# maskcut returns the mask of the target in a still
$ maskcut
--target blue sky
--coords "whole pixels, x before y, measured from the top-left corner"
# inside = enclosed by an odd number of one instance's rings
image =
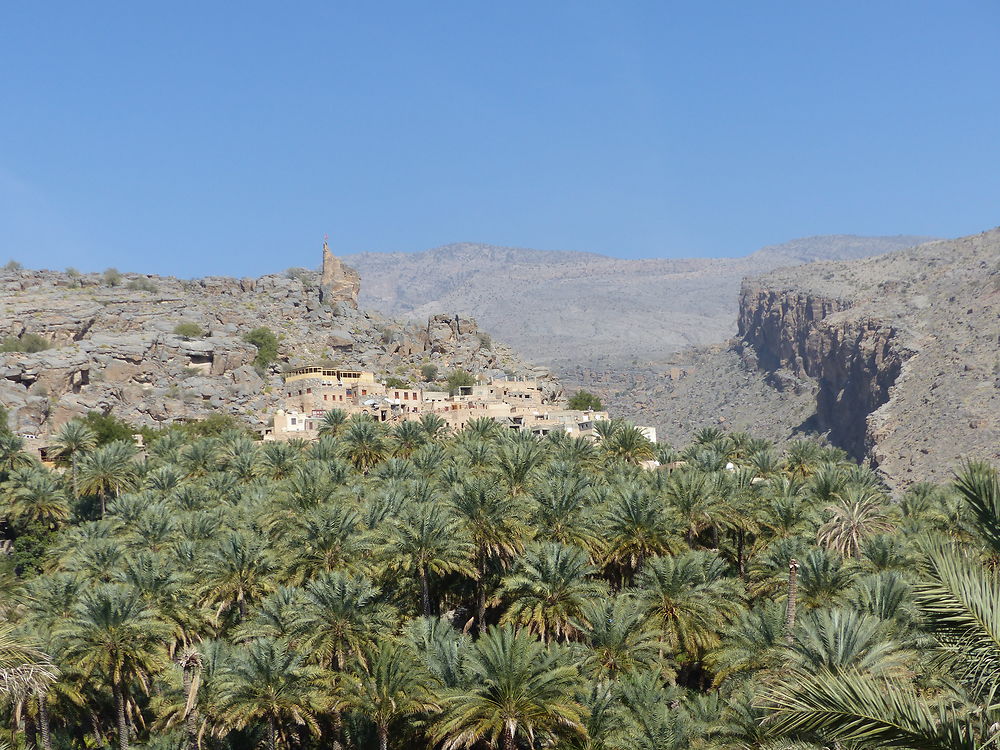
[[[1000,6],[991,0],[820,2],[465,2],[3,3],[0,21],[0,259],[16,258],[30,267],[117,268],[191,276],[216,273],[246,276],[317,263],[324,233],[336,251],[414,251],[456,241],[592,251],[627,257],[738,255],[795,237],[826,233],[964,235],[1000,225]]]

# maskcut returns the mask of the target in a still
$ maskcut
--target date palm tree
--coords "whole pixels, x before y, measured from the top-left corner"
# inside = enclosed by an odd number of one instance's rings
[[[970,750],[993,744],[996,735],[997,709],[993,698],[1000,689],[1000,582],[995,571],[985,568],[978,560],[953,545],[930,544],[919,581],[915,588],[915,603],[952,677],[961,682],[965,692],[947,691],[936,699],[923,696],[907,680],[887,679],[856,668],[828,668],[807,676],[793,675],[780,679],[764,694],[763,704],[771,713],[766,722],[771,732],[777,736],[813,734],[830,741],[877,747],[954,749]],[[959,474],[956,484],[974,515],[981,542],[977,552],[1000,556],[1000,483],[996,470],[984,463],[970,461]]]
[[[391,631],[395,623],[391,608],[381,601],[379,590],[365,577],[336,571],[322,574],[305,586],[305,601],[300,613],[299,633],[305,650],[321,665],[340,671],[350,656],[361,658],[381,636]]]
[[[662,634],[647,614],[648,606],[632,591],[624,591],[615,596],[591,600],[585,603],[578,628],[582,642],[587,648],[580,653],[582,667],[597,679],[616,678],[625,673],[653,667],[661,661],[659,654],[662,649]]]
[[[18,436],[6,431],[6,425],[0,425],[0,481],[6,481],[9,472],[20,467],[30,466],[34,462],[30,456],[24,452],[24,440]]]
[[[665,642],[671,650],[694,657],[719,644],[719,634],[739,611],[742,591],[734,579],[726,575],[725,565],[715,554],[703,551],[693,551],[674,557],[665,556],[651,559],[639,577],[639,586],[650,614],[663,630]]]
[[[265,722],[265,744],[268,750],[276,750],[280,743],[287,747],[289,729],[301,727],[318,735],[320,728],[315,716],[321,705],[320,680],[322,674],[318,668],[307,664],[301,654],[291,648],[285,640],[264,637],[254,640],[245,647],[236,649],[232,654],[230,663],[221,677],[219,689],[223,721],[234,729],[242,729]]]
[[[552,476],[537,485],[531,494],[534,505],[530,523],[548,538],[554,541],[583,548],[596,560],[602,552],[602,540],[596,526],[592,503],[592,482],[587,476],[577,473],[564,476]]]
[[[158,671],[166,661],[165,643],[169,634],[169,627],[157,618],[138,593],[118,584],[103,584],[83,593],[78,604],[67,619],[58,626],[56,633],[65,643],[64,657],[90,678],[98,674],[110,688],[115,709],[118,744],[119,750],[127,750],[130,744],[128,718],[132,703],[131,686],[138,684],[143,691],[148,690],[150,676]]]
[[[199,592],[204,603],[215,608],[215,617],[219,618],[235,608],[240,622],[246,619],[249,605],[269,591],[273,585],[271,578],[276,566],[263,538],[253,533],[233,531],[208,550],[198,572]]]
[[[320,437],[328,436],[332,437],[336,437],[344,425],[347,420],[347,413],[341,409],[331,409],[324,414],[320,422],[317,432]]]
[[[606,455],[621,461],[634,464],[654,458],[654,452],[653,445],[640,428],[630,424],[626,424],[617,429],[613,434],[601,443],[601,448]]]
[[[389,447],[381,429],[377,423],[366,417],[348,420],[340,436],[342,449],[346,458],[361,472],[367,473],[387,457],[389,451]]]
[[[461,482],[454,490],[450,498],[450,506],[473,548],[473,555],[476,574],[476,606],[475,619],[477,631],[484,630],[488,593],[498,580],[498,574],[505,570],[510,560],[523,551],[529,531],[525,519],[527,509],[520,497],[511,497],[489,479],[475,477]]]
[[[393,455],[400,457],[407,458],[425,442],[428,438],[427,434],[418,422],[408,420],[401,423],[393,429],[391,439]]]
[[[447,422],[439,415],[431,413],[422,416],[419,421],[421,426],[429,439],[434,440],[441,438],[447,433],[448,429]]]
[[[863,543],[867,538],[889,531],[892,527],[892,522],[885,513],[884,499],[876,492],[864,489],[850,488],[838,495],[839,502],[827,508],[830,517],[818,530],[818,542],[827,548],[838,552],[845,557],[853,558],[859,555]]]
[[[344,708],[357,712],[366,717],[375,725],[379,750],[389,750],[390,729],[399,721],[415,714],[438,709],[438,704],[433,694],[434,680],[421,666],[410,650],[401,644],[383,642],[367,658],[359,662],[355,670],[346,676],[341,692],[341,703]]]
[[[131,491],[137,487],[139,478],[134,460],[137,451],[133,444],[122,441],[116,441],[102,446],[87,454],[78,462],[79,480],[78,488],[81,493],[100,496],[101,516],[105,515],[108,500],[116,498],[125,492]]]
[[[4,485],[7,495],[11,520],[18,524],[42,524],[50,529],[54,529],[69,517],[69,504],[60,481],[50,472],[40,467],[27,467],[10,472],[10,477]]]
[[[26,694],[43,689],[57,677],[58,671],[51,659],[38,648],[15,633],[15,626],[11,623],[0,623],[0,699]]]
[[[489,628],[474,645],[467,664],[471,688],[448,693],[443,700],[444,713],[434,730],[435,739],[442,742],[443,750],[472,747],[481,742],[499,750],[513,750],[522,741],[531,746],[537,741],[551,741],[585,736],[584,718],[585,710],[576,697],[579,681],[577,670],[569,664],[561,649],[542,644],[525,631],[502,626]]]
[[[458,518],[445,507],[429,502],[413,504],[381,533],[376,553],[390,569],[413,575],[419,582],[423,615],[430,616],[433,612],[433,602],[430,577],[451,573],[458,573],[473,578],[477,575],[472,563],[473,547]]]
[[[580,625],[586,625],[586,606],[602,594],[601,588],[591,579],[598,572],[582,549],[549,542],[534,545],[528,549],[516,568],[503,582],[500,595],[510,602],[501,622],[524,626],[529,630],[538,634],[544,643],[551,639],[572,639],[578,635]]]
[[[64,425],[55,436],[54,445],[57,450],[57,462],[64,465],[69,464],[71,468],[72,484],[74,497],[79,497],[77,486],[77,463],[81,455],[93,450],[97,447],[97,436],[85,423],[79,420],[71,420]]]
[[[607,503],[604,513],[599,522],[604,532],[606,546],[605,562],[615,568],[621,581],[628,584],[642,568],[646,561],[655,556],[678,550],[681,545],[663,504],[648,488],[635,482],[621,483],[614,488]]]

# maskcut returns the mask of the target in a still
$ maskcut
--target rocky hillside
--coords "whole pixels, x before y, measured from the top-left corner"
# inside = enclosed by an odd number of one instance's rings
[[[471,316],[525,356],[566,372],[577,366],[606,362],[616,370],[636,357],[643,362],[661,359],[687,346],[712,344],[734,335],[740,279],[785,265],[865,257],[911,246],[929,238],[905,236],[885,237],[828,236],[803,239],[762,249],[746,257],[715,259],[664,259],[626,260],[588,253],[542,251],[464,243],[417,253],[367,253],[345,257],[363,277],[362,303],[390,315],[423,318],[432,314],[457,311]]]
[[[194,280],[127,274],[121,278],[42,271],[2,271],[0,279],[0,405],[6,407],[12,427],[23,434],[44,433],[88,409],[110,412],[134,422],[149,424],[202,417],[215,412],[238,414],[263,425],[279,402],[282,366],[325,361],[418,380],[420,364],[435,363],[443,374],[456,366],[492,374],[540,374],[522,364],[510,349],[492,342],[469,317],[441,314],[413,324],[356,309],[358,275],[330,255],[321,274],[307,271],[245,279],[213,277]],[[259,350],[243,338],[258,326],[272,330],[278,337],[278,359],[267,366],[254,365]]]
[[[1000,460],[1000,229],[961,239],[935,242],[870,259],[787,268],[743,283],[739,303],[738,336],[728,347],[686,354],[673,365],[683,370],[686,360],[693,363],[674,384],[667,376],[669,362],[656,367],[658,399],[653,403],[636,399],[643,386],[605,392],[611,402],[636,401],[630,412],[643,411],[667,439],[682,440],[696,424],[712,424],[735,413],[743,424],[780,439],[798,430],[828,434],[831,441],[857,457],[870,459],[890,480],[905,484],[926,479],[945,480],[963,456]]]

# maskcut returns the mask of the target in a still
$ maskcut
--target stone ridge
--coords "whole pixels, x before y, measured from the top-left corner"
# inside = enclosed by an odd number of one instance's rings
[[[813,383],[816,396],[813,414],[802,427],[829,434],[831,441],[858,457],[867,458],[892,481],[906,484],[920,480],[945,480],[964,457],[1000,460],[1000,229],[973,236],[936,242],[871,259],[837,263],[823,263],[783,270],[744,283],[740,301],[739,330],[742,342],[753,349],[760,369],[773,372],[785,369]]]
[[[897,250],[925,240],[920,237],[862,237],[843,235],[807,238],[765,248],[749,256],[729,258],[643,259],[630,260],[587,253],[533,250],[463,243],[417,253],[347,255],[344,260],[358,269],[365,281],[361,294],[362,304],[392,315],[420,317],[455,310],[472,316],[525,356],[568,373],[577,367],[606,363],[616,370],[630,367],[634,358],[645,362],[662,359],[690,346],[712,345],[734,335],[739,287],[742,278],[784,266],[819,260],[862,257]]]
[[[344,302],[357,310],[360,290],[360,276],[356,270],[346,265],[330,251],[328,243],[324,240],[320,283],[319,287],[320,301],[326,304]]]
[[[470,318],[449,314],[431,316],[418,323],[396,321],[380,314],[356,309],[352,302],[355,287],[346,271],[322,299],[318,273],[299,270],[292,274],[247,278],[209,277],[191,280],[126,273],[118,286],[108,287],[100,274],[75,275],[49,271],[0,271],[0,338],[38,334],[53,345],[38,353],[0,352],[0,403],[8,409],[10,426],[21,434],[46,434],[71,418],[93,410],[111,413],[137,423],[151,425],[198,418],[219,412],[233,414],[262,427],[278,404],[282,385],[281,368],[325,361],[411,380],[420,379],[420,365],[431,362],[444,374],[456,367],[494,376],[512,375],[548,378],[547,371],[525,365],[508,347],[490,340]],[[264,369],[253,365],[258,350],[243,339],[250,330],[261,326],[271,329],[279,338],[279,361]],[[174,333],[178,323],[195,323],[205,335],[186,337]]]

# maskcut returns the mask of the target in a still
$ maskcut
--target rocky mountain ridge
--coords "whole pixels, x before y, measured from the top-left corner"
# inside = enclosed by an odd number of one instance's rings
[[[964,457],[1000,460],[1000,229],[977,235],[929,243],[870,259],[814,264],[782,269],[744,281],[739,298],[738,336],[721,346],[688,351],[650,366],[619,388],[594,388],[628,417],[640,411],[667,441],[682,443],[700,426],[722,424],[782,441],[804,433],[821,433],[854,456],[870,461],[893,484],[946,480]],[[566,378],[568,388],[596,374],[588,372]]]
[[[344,257],[359,270],[365,281],[361,296],[363,304],[394,316],[424,316],[451,310],[464,311],[530,359],[567,372],[582,365],[620,369],[635,360],[658,361],[686,347],[710,345],[734,335],[740,280],[783,266],[819,261],[867,257],[918,244],[928,237],[864,237],[839,235],[803,239],[764,248],[745,257],[629,260],[582,252],[530,250],[462,242],[418,253],[366,253]]]
[[[136,423],[154,425],[177,420],[195,419],[219,412],[235,414],[262,427],[280,402],[282,367],[327,361],[341,366],[366,369],[411,380],[420,379],[420,365],[435,364],[443,374],[457,367],[494,375],[548,376],[546,371],[526,366],[509,348],[494,342],[469,317],[440,314],[418,323],[397,321],[380,314],[357,309],[357,273],[348,267],[326,261],[323,274],[306,271],[244,279],[213,277],[191,280],[130,274],[117,278],[46,271],[9,270],[0,272],[0,336],[10,349],[33,340],[49,344],[41,351],[5,351],[0,354],[0,404],[7,409],[11,427],[23,434],[47,433],[69,419],[92,410],[111,413]],[[258,326],[270,329],[278,338],[278,361],[265,366],[255,363],[259,350],[243,338]],[[180,323],[191,324],[200,335],[181,335]]]

